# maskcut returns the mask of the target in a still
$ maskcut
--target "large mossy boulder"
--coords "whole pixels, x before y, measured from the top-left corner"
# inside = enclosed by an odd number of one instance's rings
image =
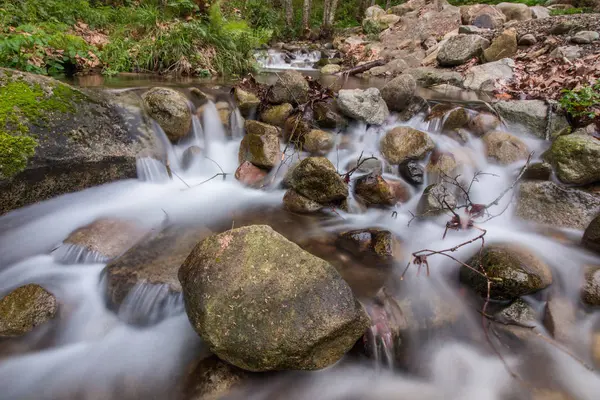
[[[48,77],[0,68],[0,214],[19,207],[56,196],[120,179],[136,177],[136,155],[143,147],[138,134],[127,125],[132,113],[117,105],[119,98],[107,92],[78,89]]]
[[[600,182],[600,165],[598,161],[600,160],[600,141],[592,136],[573,134],[558,137],[553,143],[546,157],[550,163],[554,166],[558,178],[563,182],[569,184],[578,184],[580,185]]]
[[[293,370],[311,370],[324,368],[338,361],[356,342],[369,326],[368,316],[346,283],[329,263],[312,255],[276,232],[269,226],[253,225],[232,230],[206,239],[196,247],[181,267],[179,276],[183,289],[186,311],[193,327],[218,357],[236,366],[250,371]]]
[[[189,133],[192,123],[192,114],[188,103],[188,99],[180,92],[173,89],[161,87],[156,87],[149,90],[142,95],[143,104],[148,113],[161,127],[169,139],[174,142],[184,137]]]
[[[52,319],[56,314],[58,307],[56,299],[53,295],[40,286],[35,284],[29,284],[20,287],[11,292],[0,300],[0,339],[10,337],[19,336],[28,333],[36,327]]]
[[[552,182],[546,181],[526,181],[521,183],[517,199],[516,216],[533,222],[560,227],[584,230],[600,211],[600,197],[582,190],[561,187]]]
[[[333,164],[327,158],[321,157],[308,157],[303,160],[295,167],[290,171],[290,175],[287,179],[288,185],[297,192],[309,199],[321,204],[336,204],[345,200],[348,195],[348,186],[337,172]]]
[[[408,159],[423,159],[434,147],[434,143],[427,133],[408,127],[397,127],[387,132],[380,142],[380,150],[387,161],[391,164],[399,164]]]
[[[269,94],[269,101],[274,104],[289,103],[293,105],[298,105],[307,102],[309,98],[309,87],[308,83],[302,74],[297,71],[289,70],[281,74],[279,74],[277,82],[271,87]]]
[[[552,282],[552,271],[547,265],[528,249],[506,244],[496,244],[487,246],[465,263],[480,273],[463,266],[460,271],[460,281],[469,286],[483,297],[487,297],[488,280],[481,274],[485,273],[491,282],[490,291],[490,298],[500,300],[512,300],[522,296],[536,292],[549,286]]]

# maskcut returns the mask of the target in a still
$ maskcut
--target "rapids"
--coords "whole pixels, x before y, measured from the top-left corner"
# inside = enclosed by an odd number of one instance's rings
[[[399,280],[413,252],[423,249],[446,249],[475,237],[474,230],[452,231],[442,239],[447,216],[422,221],[411,220],[423,186],[414,192],[411,200],[394,211],[373,209],[361,214],[338,212],[325,219],[297,219],[297,227],[278,219],[284,191],[276,187],[286,169],[282,167],[267,190],[246,189],[232,177],[238,165],[237,153],[242,134],[239,123],[232,137],[227,137],[214,104],[207,106],[201,120],[195,117],[192,134],[178,145],[171,145],[157,124],[153,129],[163,145],[174,177],[170,180],[162,162],[148,158],[138,159],[138,180],[121,181],[66,195],[0,216],[0,297],[25,283],[37,283],[51,290],[61,306],[58,317],[21,339],[0,344],[0,398],[4,400],[39,399],[172,399],[186,367],[198,354],[209,354],[187,320],[180,298],[164,304],[161,289],[134,289],[117,314],[106,309],[102,273],[106,261],[98,254],[86,254],[83,249],[61,243],[70,232],[101,217],[119,217],[136,220],[149,227],[158,227],[164,221],[229,226],[258,210],[272,215],[265,221],[297,243],[327,233],[354,228],[378,227],[390,230],[402,240],[403,253],[392,272],[385,277],[386,287],[410,298],[423,313],[415,316],[416,320],[428,318],[427,304],[433,296],[464,317],[464,323],[438,336],[421,332],[405,344],[406,364],[395,366],[389,345],[375,346],[381,350],[370,360],[348,357],[325,371],[283,374],[250,385],[231,395],[231,399],[335,400],[339,399],[484,400],[528,398],[528,386],[511,377],[503,361],[487,346],[478,305],[458,287],[458,265],[441,256],[430,258],[431,276],[418,274],[414,266]],[[463,145],[439,133],[439,125],[427,123],[422,114],[403,124],[392,115],[381,128],[355,123],[337,136],[338,146],[327,156],[340,172],[346,171],[348,163],[362,156],[379,155],[379,138],[393,126],[408,125],[428,132],[441,149],[460,149],[463,177],[470,180],[477,171],[487,172],[473,185],[472,200],[481,203],[490,202],[512,183],[521,164],[504,167],[487,163],[481,140],[473,137]],[[545,229],[513,218],[512,190],[489,212],[500,215],[481,226],[487,230],[486,243],[511,242],[530,247],[552,267],[556,282],[551,286],[577,306],[583,266],[600,260],[577,245],[582,232]],[[510,369],[524,380],[570,394],[574,399],[591,400],[599,398],[600,377],[558,347],[539,339],[536,347],[515,353],[495,342]],[[588,364],[592,329],[598,321],[597,315],[581,313],[571,334],[568,351]],[[368,276],[349,267],[344,275],[367,306],[372,302]],[[204,156],[185,171],[180,164],[184,150],[192,144],[201,148]],[[548,146],[543,140],[526,138],[537,159]],[[544,292],[525,298],[540,313],[545,299]],[[453,256],[464,260],[477,250],[478,244],[462,247]],[[127,323],[130,316],[142,313],[149,318],[143,326]],[[546,333],[540,324],[536,331]],[[298,157],[288,150],[287,157]]]

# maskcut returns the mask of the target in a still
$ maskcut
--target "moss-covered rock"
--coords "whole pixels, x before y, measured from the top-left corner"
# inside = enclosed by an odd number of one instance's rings
[[[534,293],[549,286],[552,282],[552,273],[548,266],[528,249],[511,245],[501,244],[487,245],[481,253],[478,253],[465,263],[478,271],[486,273],[491,282],[490,293],[490,298],[501,300],[511,300],[529,294]],[[460,276],[461,282],[469,286],[482,296],[487,296],[487,280],[481,275],[466,267],[461,267]]]
[[[192,119],[191,111],[186,97],[181,93],[173,89],[160,87],[155,87],[143,94],[142,99],[146,110],[151,117],[161,126],[168,138],[172,141],[176,141],[186,136],[191,129]]]
[[[504,322],[525,325],[531,324],[531,323],[536,321],[536,314],[534,309],[528,304],[524,301],[519,298],[514,301],[507,307],[501,311],[496,314],[497,318]]]
[[[267,135],[271,135],[280,136],[282,131],[278,127],[257,121],[253,120],[246,120],[244,125],[246,134]]]
[[[248,118],[252,116],[255,112],[261,102],[259,98],[254,94],[236,87],[234,90],[234,97],[237,105],[241,113],[244,118]]]
[[[336,241],[337,246],[346,251],[366,265],[376,267],[389,266],[393,263],[394,257],[394,251],[397,247],[394,242],[394,237],[390,231],[378,229],[360,229],[340,233]]]
[[[124,178],[136,177],[136,155],[143,147],[132,127],[128,126],[128,120],[136,118],[128,109],[119,107],[120,97],[106,92],[77,89],[48,77],[0,68],[0,214],[15,208],[62,194]]]
[[[269,94],[269,101],[274,104],[289,103],[293,105],[304,104],[308,99],[309,85],[303,75],[297,71],[293,70],[288,70],[281,74],[279,74],[277,82],[271,87]]]
[[[367,175],[357,178],[354,185],[354,192],[358,200],[367,206],[393,206],[398,202],[393,189],[387,181],[379,174],[372,173]]]
[[[285,140],[298,145],[302,144],[304,141],[304,137],[313,129],[312,125],[312,121],[306,119],[300,114],[295,114],[286,119],[284,126],[283,135]]]
[[[303,214],[314,213],[320,211],[324,206],[300,194],[293,189],[288,189],[283,198],[283,203],[285,208],[289,211],[295,213]]]
[[[335,101],[331,100],[329,101],[325,101],[315,102],[313,105],[314,119],[318,126],[325,129],[332,129],[341,128],[345,127],[349,122],[338,112]]]
[[[323,66],[320,70],[321,74],[326,75],[332,75],[337,73],[341,71],[341,69],[342,69],[340,65],[333,64],[329,64],[325,66]]]
[[[510,164],[518,161],[527,159],[529,152],[527,145],[519,138],[511,134],[500,131],[492,131],[484,135],[483,140],[486,147],[486,151],[487,157],[501,164]]]
[[[291,172],[288,182],[289,186],[302,195],[323,205],[342,202],[348,197],[348,186],[336,171],[334,166],[327,158],[321,157],[308,157],[301,161]]]
[[[565,183],[582,185],[600,181],[600,165],[598,161],[600,158],[600,141],[591,136],[583,135],[566,135],[558,137],[553,143],[552,146],[546,156],[549,162],[554,166],[557,175],[560,180]]]
[[[177,275],[179,268],[196,244],[212,233],[204,227],[192,227],[172,226],[153,236],[148,237],[130,249],[126,253],[109,263],[104,269],[102,274],[106,282],[107,298],[109,308],[117,310],[131,291],[137,286],[142,285],[148,288],[161,286],[165,289],[165,296],[175,296],[181,293],[181,286],[178,280]]]
[[[279,127],[283,127],[286,121],[290,116],[293,111],[293,106],[289,103],[285,103],[283,104],[270,106],[263,110],[260,116],[261,121],[268,124]]]
[[[387,132],[380,142],[380,150],[387,161],[391,164],[399,164],[408,159],[423,159],[434,147],[434,143],[427,133],[408,127],[397,127]]]
[[[247,160],[258,167],[270,169],[279,163],[280,155],[280,144],[278,136],[270,134],[258,135],[260,134],[246,134],[242,140],[239,151],[238,158],[240,164]]]
[[[0,338],[19,336],[27,333],[36,327],[52,319],[55,315],[58,307],[56,299],[53,295],[40,286],[35,284],[30,284],[20,287],[11,292],[0,300]]]
[[[335,145],[335,139],[334,135],[328,132],[322,130],[314,129],[304,136],[304,142],[303,149],[313,155],[321,156],[325,155],[332,150]]]
[[[195,248],[180,269],[179,276],[183,289],[187,314],[194,328],[218,357],[238,367],[252,371],[287,370],[310,370],[324,368],[338,361],[355,343],[369,326],[369,320],[363,308],[354,297],[350,288],[330,264],[306,252],[267,226],[252,225],[209,237]]]

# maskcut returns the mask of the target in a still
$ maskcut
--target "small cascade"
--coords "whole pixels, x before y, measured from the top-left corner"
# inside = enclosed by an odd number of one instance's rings
[[[163,183],[169,180],[169,175],[167,170],[165,166],[161,161],[156,159],[152,157],[138,157],[136,161],[136,165],[138,178],[141,181],[159,183]]]
[[[191,144],[201,147],[204,145],[204,134],[200,120],[196,114],[192,114],[192,139],[193,143]]]
[[[162,284],[158,285],[146,283],[141,283],[135,285],[129,292],[119,308],[118,313],[119,318],[125,322],[137,325],[153,325],[163,320],[168,317],[180,314],[184,310],[182,294],[175,294],[170,290],[169,285]]]
[[[213,142],[222,143],[226,142],[226,133],[220,118],[219,113],[215,105],[211,100],[206,105],[202,117],[202,123],[206,148],[213,144]]]
[[[232,135],[232,139],[239,139],[243,138],[244,134],[244,119],[241,114],[240,110],[236,107],[234,111],[231,115],[231,119],[230,123]]]
[[[68,265],[81,264],[98,264],[107,262],[108,260],[105,256],[95,251],[92,251],[82,246],[68,243],[63,243],[51,253],[52,255],[57,262]]]
[[[314,64],[321,59],[321,51],[313,51],[299,50],[292,52],[269,49],[269,50],[256,53],[255,58],[262,69],[283,70],[289,69],[302,70],[314,70]]]

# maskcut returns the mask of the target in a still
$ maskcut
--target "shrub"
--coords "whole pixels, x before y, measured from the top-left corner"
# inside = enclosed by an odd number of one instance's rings
[[[593,121],[597,123],[600,121],[600,79],[594,83],[577,90],[563,90],[563,95],[559,101],[560,105],[564,108],[574,121],[576,125],[583,125]]]

